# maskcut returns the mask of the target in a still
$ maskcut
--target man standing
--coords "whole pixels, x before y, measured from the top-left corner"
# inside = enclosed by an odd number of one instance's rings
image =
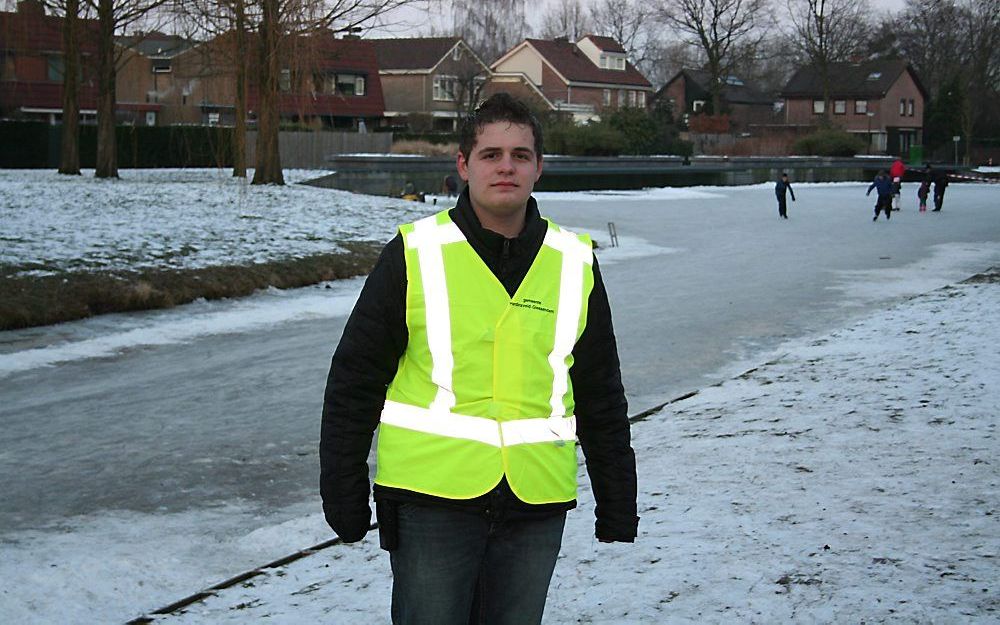
[[[787,173],[782,173],[780,178],[775,187],[775,193],[777,198],[778,206],[779,218],[787,219],[786,191],[791,194],[792,201],[795,201],[795,197],[794,192],[791,187]]]
[[[392,619],[393,624],[528,624],[541,622],[548,587],[561,544],[566,512],[576,506],[576,435],[583,449],[596,501],[596,537],[603,542],[633,542],[637,534],[635,461],[608,299],[588,236],[579,236],[541,218],[531,192],[542,171],[542,127],[522,102],[499,93],[483,103],[463,125],[456,169],[467,185],[454,208],[404,226],[387,246],[366,282],[333,358],[325,396],[320,449],[322,505],[329,525],[348,543],[363,539],[371,519],[367,457],[375,427],[380,425],[374,495],[382,548],[388,549],[393,574]]]
[[[938,171],[934,173],[933,182],[933,194],[934,208],[931,212],[938,212],[942,210],[945,191],[949,183],[949,178],[947,173],[942,171]]]

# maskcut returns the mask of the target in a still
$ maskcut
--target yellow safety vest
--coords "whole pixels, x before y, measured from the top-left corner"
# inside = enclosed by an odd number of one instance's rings
[[[407,283],[406,313],[409,341],[387,395],[380,422],[375,483],[457,500],[477,497],[494,488],[505,474],[514,493],[524,502],[535,504],[570,501],[576,497],[576,472],[574,399],[569,370],[573,363],[572,349],[585,328],[589,295],[593,287],[593,254],[589,236],[576,235],[549,222],[543,244],[514,297],[510,296],[445,211],[400,228],[404,242]]]

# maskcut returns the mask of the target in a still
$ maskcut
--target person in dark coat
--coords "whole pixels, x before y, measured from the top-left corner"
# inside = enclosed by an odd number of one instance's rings
[[[933,179],[933,198],[935,207],[931,212],[940,212],[943,206],[945,191],[949,183],[949,178],[947,173],[943,172],[936,172]]]
[[[374,496],[381,546],[388,551],[393,574],[392,624],[539,623],[561,543],[566,513],[576,506],[574,434],[564,421],[573,421],[593,487],[596,538],[602,542],[634,542],[638,531],[636,466],[609,301],[595,256],[580,238],[542,219],[531,192],[542,170],[542,128],[525,104],[502,92],[485,101],[463,124],[457,165],[465,186],[454,208],[405,227],[387,244],[365,284],[333,356],[325,394],[320,437],[320,488],[326,522],[348,544],[362,540],[371,526],[368,455],[376,428],[380,426]],[[545,383],[520,378],[547,365],[556,374]],[[556,326],[556,318],[568,320],[555,346],[540,339]],[[523,341],[502,321],[510,318],[525,325]],[[541,496],[529,488],[559,479],[558,487]],[[445,401],[421,404],[425,386]],[[520,414],[543,397],[548,410]],[[491,351],[516,357],[495,362],[482,359]],[[569,296],[543,300],[552,289]],[[573,275],[592,281],[589,293]],[[452,339],[475,350],[456,351]],[[571,462],[548,463],[555,453]],[[481,489],[497,471],[496,483]],[[393,480],[381,474],[395,468]]]
[[[795,201],[795,195],[789,181],[787,173],[783,173],[775,186],[775,192],[778,204],[779,217],[787,220],[786,192],[791,195],[792,201]]]
[[[877,191],[877,198],[875,206],[875,214],[872,221],[877,221],[880,211],[883,211],[887,220],[891,218],[893,190],[893,184],[884,170],[881,169],[866,192],[868,197],[873,189]]]

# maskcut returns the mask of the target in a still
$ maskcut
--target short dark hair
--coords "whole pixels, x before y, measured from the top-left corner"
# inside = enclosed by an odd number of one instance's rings
[[[541,124],[525,103],[507,93],[500,92],[493,95],[480,104],[472,115],[466,118],[463,122],[460,130],[459,143],[459,149],[463,156],[468,159],[479,135],[485,125],[492,123],[503,122],[531,127],[534,139],[534,148],[537,158],[541,158],[543,147],[543,134]]]

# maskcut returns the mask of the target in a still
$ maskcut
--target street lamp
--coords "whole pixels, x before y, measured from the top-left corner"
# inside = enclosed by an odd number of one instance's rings
[[[871,111],[867,111],[866,113],[868,120],[868,153],[871,154],[872,140],[871,142],[872,137],[871,126],[873,116],[874,117],[875,113]]]

